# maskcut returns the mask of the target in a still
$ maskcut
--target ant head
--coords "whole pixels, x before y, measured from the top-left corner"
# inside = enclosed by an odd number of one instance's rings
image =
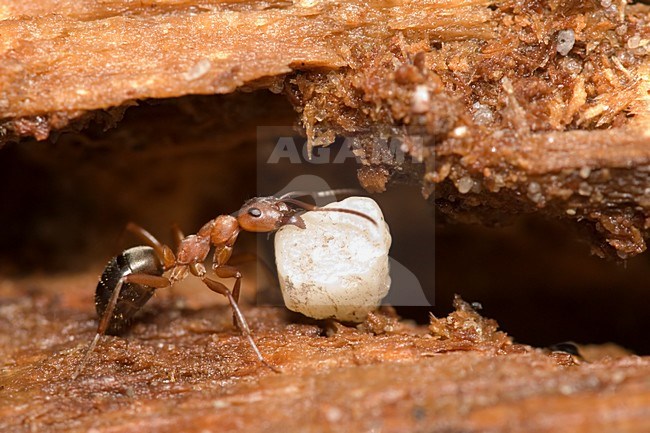
[[[283,200],[273,197],[256,197],[244,203],[244,204],[237,213],[237,220],[240,227],[244,230],[252,232],[273,232],[285,225],[294,225],[300,228],[305,228],[304,222],[300,216],[295,214],[295,209],[290,208]]]

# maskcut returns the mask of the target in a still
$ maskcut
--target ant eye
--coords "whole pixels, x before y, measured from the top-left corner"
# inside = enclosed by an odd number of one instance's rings
[[[248,214],[253,217],[260,217],[262,213],[259,208],[251,208],[248,210]]]

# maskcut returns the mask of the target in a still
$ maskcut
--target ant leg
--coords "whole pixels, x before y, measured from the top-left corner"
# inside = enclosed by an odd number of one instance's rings
[[[220,278],[236,278],[232,291],[232,295],[234,299],[237,304],[239,301],[240,294],[241,288],[241,280],[242,276],[240,272],[236,267],[228,265],[221,265],[214,268],[215,274]],[[233,324],[238,325],[237,317],[233,310]]]
[[[235,278],[236,280],[232,290],[232,294],[236,302],[239,302],[240,291],[241,287],[241,280],[242,276],[240,272],[236,267],[228,265],[221,265],[214,268],[215,274],[220,278]]]
[[[177,249],[185,237],[184,233],[183,233],[178,224],[174,223],[171,228],[172,235],[174,242],[174,248]]]
[[[234,315],[238,323],[238,326],[243,335],[247,338],[251,347],[255,353],[260,362],[274,371],[279,373],[280,371],[275,367],[268,363],[263,356],[257,346],[252,337],[250,329],[232,293],[224,284],[206,277],[202,277],[202,280],[210,290],[227,297],[228,299]]]
[[[167,246],[162,243],[148,231],[142,227],[132,222],[126,224],[125,230],[130,232],[136,236],[147,245],[153,248],[165,269],[172,267],[175,263],[175,258],[172,250]]]
[[[228,262],[229,264],[234,266],[246,263],[255,261],[260,264],[264,271],[268,280],[273,281],[275,278],[275,276],[269,265],[265,262],[259,254],[251,252],[247,252],[243,253],[239,253],[230,258]]]
[[[82,371],[101,336],[105,334],[107,330],[121,292],[124,283],[133,283],[145,285],[156,289],[168,287],[171,283],[168,279],[164,277],[146,274],[128,274],[120,279],[112,293],[108,303],[99,323],[95,336],[88,347],[80,363],[72,377],[74,381]]]
[[[157,253],[161,254],[162,250],[164,246],[159,240],[148,231],[139,225],[132,222],[128,222],[124,230],[130,232],[133,234],[146,244],[154,249]]]
[[[277,284],[273,284],[276,282],[276,276],[269,265],[263,260],[261,256],[255,253],[251,252],[246,252],[244,253],[239,253],[231,257],[228,263],[235,266],[245,263],[249,262],[256,261],[258,265],[262,268],[263,272],[268,283],[272,284],[277,288]]]
[[[263,258],[254,252],[243,252],[232,256],[228,262],[229,265],[241,265],[248,262],[256,262],[255,281],[255,293],[257,304],[276,305],[284,305],[280,295],[279,285],[276,274]]]
[[[177,223],[173,223],[171,227],[171,232],[173,241],[173,245],[174,251],[178,251],[180,245],[185,236]],[[177,300],[179,299],[177,295],[178,291],[174,290],[174,286],[172,285],[165,298],[173,304],[176,304]]]

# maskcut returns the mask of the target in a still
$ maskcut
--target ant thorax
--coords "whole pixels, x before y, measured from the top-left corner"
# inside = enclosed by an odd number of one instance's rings
[[[210,238],[196,235],[190,235],[183,239],[177,249],[176,260],[177,264],[182,265],[187,265],[197,263],[202,263],[207,257],[211,247]]]

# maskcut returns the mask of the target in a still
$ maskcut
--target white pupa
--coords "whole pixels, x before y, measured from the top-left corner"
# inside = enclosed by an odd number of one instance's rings
[[[332,318],[342,321],[360,322],[364,320],[369,312],[378,307],[390,288],[389,260],[388,254],[391,243],[391,238],[388,226],[385,222],[381,210],[375,201],[367,197],[352,197],[324,206],[357,210],[372,218],[376,224],[361,216],[339,212],[311,211],[301,215],[307,228],[303,229],[290,225],[280,228],[275,237],[276,262],[280,284],[285,304],[289,309],[316,319]]]

